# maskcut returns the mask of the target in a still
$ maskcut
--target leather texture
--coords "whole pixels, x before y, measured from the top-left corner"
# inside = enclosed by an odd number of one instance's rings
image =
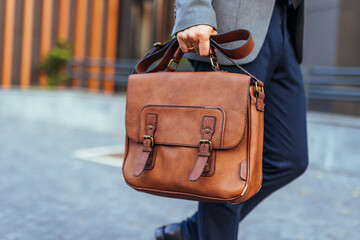
[[[137,190],[161,196],[203,201],[226,203],[238,203],[246,200],[252,196],[260,189],[262,180],[262,156],[264,100],[263,83],[247,75],[219,71],[209,72],[173,72],[169,71],[138,74],[129,75],[126,110],[126,142],[125,157],[123,167],[123,175],[127,184]],[[235,57],[242,57],[247,54],[238,49],[228,50],[226,54]],[[216,39],[216,43],[231,41],[232,37],[226,36]],[[137,66],[137,71],[146,72],[151,63],[146,68],[141,64]],[[167,50],[162,51],[164,57],[174,43],[165,44]],[[150,54],[142,63],[151,62],[149,58]]]

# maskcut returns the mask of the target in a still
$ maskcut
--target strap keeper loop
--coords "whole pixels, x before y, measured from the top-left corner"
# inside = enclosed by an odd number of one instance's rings
[[[167,71],[169,71],[173,72],[177,69],[178,65],[178,62],[176,62],[174,56],[169,62],[167,66]]]

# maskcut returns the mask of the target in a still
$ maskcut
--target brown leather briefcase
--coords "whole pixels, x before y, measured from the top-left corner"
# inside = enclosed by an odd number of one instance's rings
[[[253,39],[247,30],[237,30],[230,32],[212,36],[210,61],[215,71],[209,72],[173,72],[182,55],[176,38],[164,44],[157,44],[138,64],[133,74],[129,76],[126,109],[126,149],[123,167],[123,175],[127,184],[137,190],[161,196],[194,200],[227,203],[237,203],[247,200],[260,190],[262,180],[262,167],[264,92],[262,82],[247,72],[240,74],[220,71],[214,51],[220,52],[229,58],[238,59],[246,56],[253,50]],[[237,40],[245,40],[245,44],[236,49],[224,49],[220,44]],[[150,70],[147,69],[160,58],[160,63]]]

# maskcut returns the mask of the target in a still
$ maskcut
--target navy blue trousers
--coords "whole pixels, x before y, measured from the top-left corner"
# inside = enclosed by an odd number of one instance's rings
[[[264,132],[263,165],[263,182],[261,190],[254,196],[245,202],[236,205],[199,202],[198,211],[190,218],[182,222],[182,231],[186,240],[237,240],[239,224],[255,206],[272,193],[298,177],[306,170],[308,163],[306,124],[306,106],[303,82],[299,64],[296,58],[294,50],[290,42],[290,37],[286,27],[286,7],[277,4],[274,9],[268,32],[263,46],[257,58],[252,62],[242,66],[248,71],[264,82],[265,95]],[[210,63],[192,61],[195,71],[211,71]],[[236,66],[221,66],[224,71],[242,73]],[[271,216],[271,211],[266,215]]]

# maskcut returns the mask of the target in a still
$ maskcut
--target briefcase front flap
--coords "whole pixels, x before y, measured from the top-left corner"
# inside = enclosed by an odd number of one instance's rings
[[[225,120],[225,114],[223,110],[219,108],[204,107],[200,106],[156,105],[147,105],[141,110],[140,131],[138,139],[142,139],[145,134],[146,136],[146,128],[156,127],[146,123],[147,116],[150,114],[156,115],[157,119],[156,129],[154,135],[154,139],[156,143],[162,145],[183,146],[198,147],[201,136],[201,129],[205,127],[203,123],[205,117],[209,117],[214,119],[214,129],[209,129],[206,131],[213,131],[212,140],[212,147],[216,149],[222,148],[223,140],[223,136]]]
[[[156,144],[196,147],[199,146],[199,141],[201,137],[201,130],[205,116],[212,117],[215,119],[215,127],[212,139],[212,144],[214,149],[227,149],[235,146],[240,143],[244,135],[246,127],[250,77],[246,75],[233,73],[221,72],[184,72],[178,73],[160,72],[158,73],[137,74],[129,76],[127,95],[126,118],[126,127],[127,135],[131,140],[141,143],[144,139],[146,124],[146,119],[149,114],[156,115],[157,121],[156,128],[153,139]]]

